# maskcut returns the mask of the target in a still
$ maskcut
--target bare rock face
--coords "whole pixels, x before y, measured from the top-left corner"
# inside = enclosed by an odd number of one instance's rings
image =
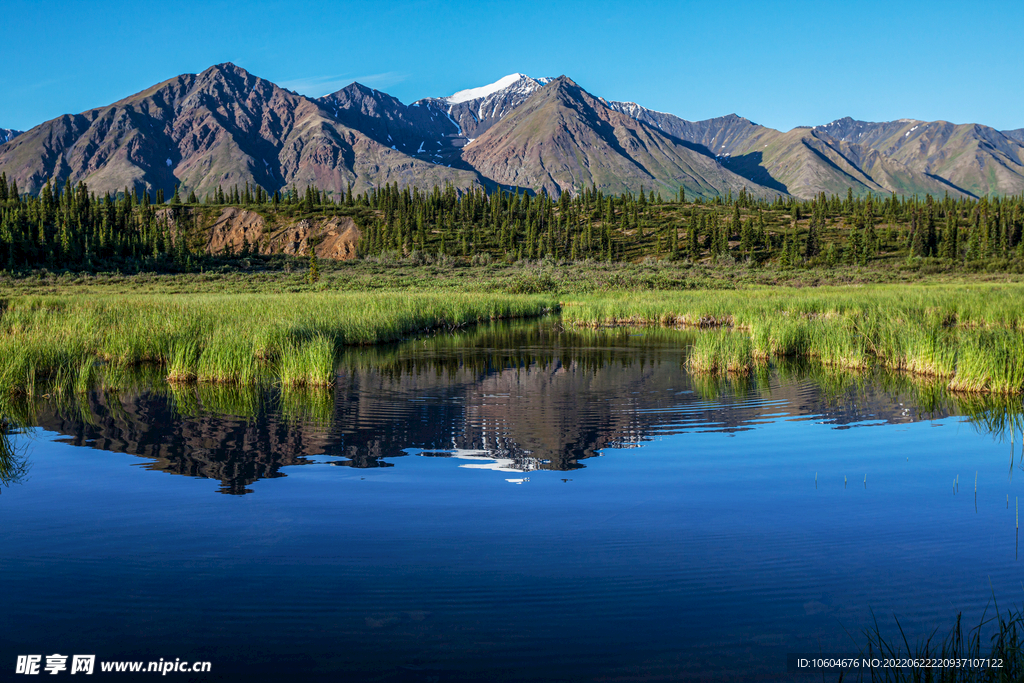
[[[356,247],[361,233],[350,216],[321,219],[316,221],[304,220],[284,228],[271,235],[265,246],[261,248],[261,253],[282,253],[301,256],[309,253],[310,242],[314,243],[316,256],[321,259],[348,260],[356,258]]]
[[[356,247],[361,233],[352,218],[347,216],[336,216],[313,221],[306,219],[281,227],[269,229],[263,217],[252,211],[230,207],[224,210],[208,230],[207,252],[213,254],[228,252],[239,253],[247,246],[261,254],[284,254],[300,256],[308,255],[311,242],[315,247],[317,258],[336,260],[347,260],[356,258]]]
[[[258,213],[231,207],[225,209],[208,230],[207,252],[213,254],[228,252],[237,253],[248,247],[255,250],[260,248],[265,244],[267,235],[265,221]]]

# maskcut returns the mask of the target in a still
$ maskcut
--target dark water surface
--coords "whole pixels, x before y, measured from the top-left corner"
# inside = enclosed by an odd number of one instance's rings
[[[0,647],[5,681],[19,654],[94,653],[98,660],[210,660],[213,672],[205,676],[169,673],[173,680],[587,681],[596,680],[789,680],[785,657],[789,652],[857,651],[875,613],[887,634],[895,633],[894,613],[913,640],[951,627],[958,612],[975,624],[994,593],[1004,607],[1024,599],[1015,517],[1021,481],[1021,441],[998,402],[958,399],[904,378],[839,374],[786,365],[746,377],[716,380],[689,376],[680,365],[686,334],[666,331],[565,332],[555,323],[497,327],[346,354],[330,393],[202,387],[176,389],[141,376],[124,388],[61,401],[39,400],[25,411],[33,427],[13,438],[28,475],[0,491],[4,600]],[[132,681],[130,673],[96,677]]]

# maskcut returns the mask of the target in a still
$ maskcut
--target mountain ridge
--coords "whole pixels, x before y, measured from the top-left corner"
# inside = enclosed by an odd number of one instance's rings
[[[312,98],[288,91],[229,62],[192,74],[181,74],[106,106],[58,117],[22,132],[0,128],[0,169],[24,191],[37,193],[45,183],[84,182],[98,192],[134,187],[172,194],[176,186],[201,196],[223,186],[255,184],[271,192],[312,185],[332,193],[363,192],[386,183],[425,188],[449,184],[459,188],[501,185],[556,193],[597,185],[607,192],[636,192],[642,187],[672,194],[681,187],[690,194],[709,197],[743,189],[756,196],[838,194],[891,193],[913,195],[949,193],[954,196],[1010,195],[1024,192],[1024,128],[1002,132],[984,125],[903,119],[887,122],[864,122],[845,117],[826,124],[777,131],[735,114],[694,122],[632,102],[607,101],[586,91],[568,77],[536,78],[516,72],[487,85],[405,104],[387,93],[354,83],[324,97]]]
[[[745,190],[757,196],[775,196],[775,192],[749,182],[722,167],[715,159],[607,106],[604,101],[588,93],[564,74],[550,82],[464,149],[464,158],[485,177],[502,185],[545,189],[551,194],[592,186],[609,193],[637,192],[643,189],[663,191],[674,197],[682,186],[691,194],[710,196]]]
[[[182,74],[109,105],[47,121],[0,146],[0,167],[26,191],[37,192],[47,182],[85,182],[98,191],[116,191],[127,186],[172,192],[176,184],[202,195],[222,186],[249,183],[273,191],[291,186],[311,185],[339,193],[351,183],[359,192],[390,181],[405,185],[433,182],[468,187],[479,184],[475,174],[440,167],[389,148],[336,120],[317,101],[289,92],[230,63],[212,66],[199,74]]]

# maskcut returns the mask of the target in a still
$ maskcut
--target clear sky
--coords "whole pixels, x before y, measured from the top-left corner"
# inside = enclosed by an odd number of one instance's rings
[[[473,1],[303,2],[271,1],[178,3],[113,0],[4,0],[0,33],[0,127],[24,130],[53,117],[105,105],[181,73],[198,72],[213,64],[231,61],[259,76],[308,95],[319,96],[357,80],[408,102],[486,84],[514,71],[536,76],[568,75],[587,90],[606,99],[627,100],[693,120],[734,113],[775,128],[822,124],[843,116],[875,121],[909,118],[983,123],[1001,129],[1024,128],[1024,52],[1021,48],[1024,2],[876,2],[745,2],[487,2]]]

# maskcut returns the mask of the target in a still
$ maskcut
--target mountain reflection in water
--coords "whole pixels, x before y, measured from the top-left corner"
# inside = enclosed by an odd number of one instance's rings
[[[147,458],[149,469],[221,481],[221,493],[246,494],[257,480],[286,476],[281,469],[335,457],[331,464],[360,468],[392,467],[413,455],[455,458],[461,467],[516,472],[577,469],[607,448],[629,448],[661,436],[696,431],[736,432],[777,420],[813,420],[841,428],[909,422],[965,413],[977,416],[979,429],[1002,430],[1019,416],[991,399],[965,399],[947,395],[939,385],[917,382],[902,376],[849,374],[807,365],[783,363],[748,376],[706,377],[690,375],[682,365],[682,347],[692,340],[692,333],[666,330],[564,330],[558,323],[486,325],[467,333],[434,337],[391,347],[350,350],[340,362],[336,386],[324,391],[284,390],[269,384],[252,387],[202,385],[176,388],[156,379],[138,378],[131,390],[97,390],[70,403],[38,402],[29,411],[32,423],[66,436],[67,443]]]

